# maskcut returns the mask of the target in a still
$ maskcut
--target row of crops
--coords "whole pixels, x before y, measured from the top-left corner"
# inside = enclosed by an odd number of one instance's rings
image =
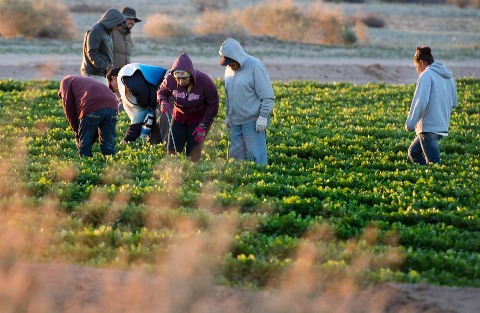
[[[459,103],[452,116],[450,135],[441,142],[442,164],[424,167],[408,163],[407,149],[414,134],[405,132],[403,127],[415,86],[378,84],[356,85],[348,83],[325,84],[311,81],[274,82],[276,101],[271,125],[268,130],[269,166],[227,160],[228,135],[221,122],[224,116],[222,108],[207,140],[202,161],[194,164],[183,157],[166,157],[163,146],[144,145],[139,141],[129,145],[119,144],[128,124],[126,114],[121,114],[117,128],[117,155],[103,158],[96,145],[93,159],[78,159],[74,139],[57,96],[58,82],[0,80],[0,108],[1,210],[11,212],[12,202],[23,211],[53,214],[56,219],[43,219],[26,227],[31,232],[47,230],[46,220],[52,232],[47,247],[28,254],[30,259],[63,261],[96,266],[139,266],[152,268],[171,251],[177,240],[215,234],[219,225],[229,225],[223,249],[215,250],[220,244],[212,238],[198,253],[215,251],[221,256],[212,271],[216,280],[222,283],[260,287],[279,280],[283,273],[300,263],[306,243],[316,249],[311,261],[312,267],[324,280],[353,271],[360,282],[393,281],[417,282],[423,280],[436,284],[480,286],[480,101],[480,80],[461,79],[457,80]],[[223,106],[225,101],[222,80],[216,82]],[[21,219],[9,217],[10,224]]]

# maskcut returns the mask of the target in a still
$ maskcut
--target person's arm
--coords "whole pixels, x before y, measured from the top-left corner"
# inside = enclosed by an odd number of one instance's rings
[[[61,92],[60,92],[65,115],[72,129],[75,133],[76,134],[78,133],[79,123],[78,114],[75,106],[75,102],[73,94],[71,89],[71,85],[66,90],[62,88],[65,86],[61,86]]]
[[[205,97],[206,107],[201,121],[207,129],[211,125],[218,112],[219,106],[219,99],[218,92],[212,80],[208,80],[205,85],[205,91],[206,99]]]
[[[106,73],[108,67],[112,65],[108,61],[104,59],[103,55],[100,52],[100,47],[102,42],[102,38],[94,32],[90,32],[87,39],[87,55],[90,61],[95,67],[101,71]]]
[[[129,125],[128,129],[127,129],[123,140],[128,143],[136,140],[141,134],[142,124],[144,123],[135,123],[137,124],[133,124]]]
[[[160,85],[157,92],[157,100],[161,107],[163,113],[170,111],[170,102],[169,100],[172,94],[172,91],[169,87],[168,82],[170,78],[169,74],[163,81]]]
[[[418,80],[417,85],[411,105],[409,113],[405,125],[405,129],[410,132],[414,131],[417,124],[421,118],[426,108],[429,101],[431,88],[431,78],[427,75],[421,75]]]
[[[263,64],[259,64],[254,70],[255,91],[260,99],[261,101],[260,108],[260,112],[259,116],[266,118],[268,117],[273,108],[274,100],[274,94],[271,82],[269,78],[267,70]]]

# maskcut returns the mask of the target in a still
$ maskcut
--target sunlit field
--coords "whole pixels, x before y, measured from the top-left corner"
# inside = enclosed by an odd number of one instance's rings
[[[163,304],[178,308],[211,301],[213,286],[238,286],[259,289],[275,287],[287,299],[314,299],[327,304],[321,295],[342,288],[341,296],[346,297],[359,288],[384,281],[419,282],[447,285],[480,286],[479,221],[479,80],[459,79],[458,84],[459,106],[453,113],[449,137],[441,141],[442,164],[424,167],[408,163],[406,151],[412,138],[403,128],[414,86],[371,84],[363,86],[348,84],[321,84],[314,82],[274,83],[276,107],[268,132],[269,166],[226,160],[228,138],[221,122],[224,113],[222,109],[207,139],[203,160],[195,164],[182,157],[165,156],[163,147],[141,144],[123,145],[119,143],[128,123],[123,114],[117,127],[117,155],[103,158],[96,144],[93,159],[77,158],[73,134],[69,128],[57,95],[58,82],[4,80],[0,82],[1,164],[1,208],[0,263],[1,267],[0,294],[8,294],[14,290],[28,304],[34,305],[43,299],[41,287],[30,288],[32,277],[23,264],[53,262],[134,271],[130,279],[137,280],[138,271],[149,274],[157,290],[144,285],[145,295],[162,294]],[[13,312],[16,304],[12,299],[2,312]],[[222,81],[216,81],[224,105]],[[259,302],[265,306],[276,306],[278,302]],[[130,301],[140,306],[142,296]],[[103,288],[109,289],[114,276]]]

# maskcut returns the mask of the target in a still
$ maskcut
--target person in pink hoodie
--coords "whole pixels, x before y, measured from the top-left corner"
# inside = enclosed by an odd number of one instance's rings
[[[157,92],[157,97],[164,113],[168,114],[170,107],[169,99],[173,97],[173,108],[171,124],[171,132],[168,138],[167,146],[169,154],[174,154],[182,151],[186,148],[186,154],[193,162],[198,161],[201,157],[201,152],[205,138],[218,112],[219,106],[219,99],[218,92],[211,78],[206,74],[195,69],[191,60],[187,53],[183,53],[174,61],[169,75],[164,79]]]

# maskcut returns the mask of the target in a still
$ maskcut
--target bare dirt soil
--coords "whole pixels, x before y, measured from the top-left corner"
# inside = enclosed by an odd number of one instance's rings
[[[355,59],[319,59],[281,58],[277,57],[263,60],[267,67],[271,80],[276,81],[307,80],[315,80],[321,82],[350,82],[358,84],[373,83],[403,84],[416,83],[417,74],[411,60],[386,60],[353,58]],[[75,55],[21,54],[3,54],[0,60],[0,79],[12,78],[18,80],[43,79],[60,80],[65,76],[71,74],[80,75],[81,56]],[[480,62],[472,61],[445,61],[445,65],[453,70],[455,77],[471,77],[480,78]],[[218,58],[198,58],[192,57],[195,67],[215,78],[222,78],[224,68],[218,65]],[[148,56],[138,56],[133,59],[134,62],[158,65],[166,68],[170,68],[174,58],[163,58]]]
[[[24,280],[19,291],[28,291],[28,296],[21,299],[22,312],[137,312],[145,313],[152,312],[221,312],[238,313],[242,312],[261,313],[279,312],[316,313],[478,313],[480,306],[480,288],[467,288],[432,286],[424,284],[397,284],[389,283],[358,290],[347,284],[324,292],[314,297],[293,296],[274,290],[258,292],[221,286],[205,285],[200,288],[193,282],[189,285],[166,282],[160,277],[153,274],[148,275],[142,272],[127,272],[118,270],[104,269],[53,263],[49,264],[20,264],[13,272],[17,280]],[[29,310],[28,307],[35,307],[37,310]]]

